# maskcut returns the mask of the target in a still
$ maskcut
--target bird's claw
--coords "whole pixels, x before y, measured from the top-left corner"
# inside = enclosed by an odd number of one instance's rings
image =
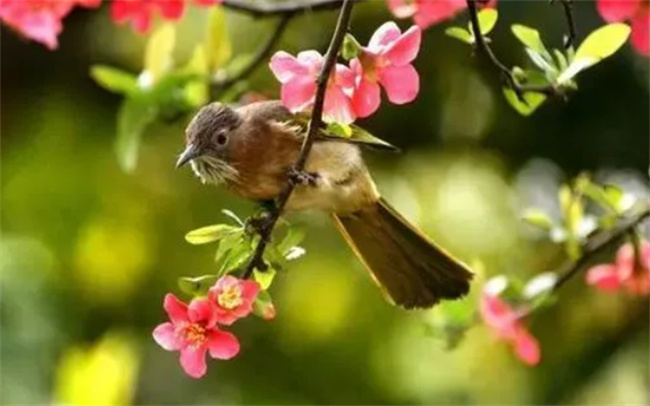
[[[295,186],[300,186],[298,185],[307,186],[316,186],[319,177],[318,173],[311,172],[307,172],[302,170],[298,170],[292,167],[289,171],[288,176],[291,183]]]

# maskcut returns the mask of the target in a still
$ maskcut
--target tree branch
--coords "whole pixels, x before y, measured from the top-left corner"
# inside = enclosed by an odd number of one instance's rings
[[[558,90],[553,85],[523,85],[518,82],[511,70],[502,63],[496,56],[487,42],[484,36],[481,32],[478,17],[477,0],[466,0],[468,8],[471,26],[474,34],[476,51],[484,56],[494,67],[498,72],[509,87],[513,89],[519,99],[523,101],[523,93],[530,92],[541,93],[549,96],[558,94]]]
[[[604,231],[590,238],[583,246],[583,254],[578,260],[568,262],[562,266],[556,271],[560,276],[552,288],[552,292],[556,292],[584,268],[584,266],[591,262],[592,258],[614,243],[618,242],[621,238],[628,234],[650,216],[650,207],[645,208],[621,220],[617,226],[610,230]]]
[[[270,2],[263,0],[254,0],[250,1],[244,0],[223,0],[220,6],[230,9],[249,14],[255,17],[267,16],[285,14],[293,14],[298,12],[335,9],[339,7],[343,4],[344,0],[314,0],[292,1]]]
[[[211,83],[211,97],[213,100],[218,98],[218,93],[226,91],[235,84],[251,75],[268,57],[276,44],[279,40],[286,29],[293,16],[293,12],[290,12],[283,14],[278,24],[269,38],[257,51],[247,66],[243,68],[240,72],[231,77],[227,77],[221,80],[217,79]]]
[[[324,58],[323,66],[317,80],[317,86],[314,104],[308,129],[298,158],[293,167],[297,171],[303,171],[315,138],[322,124],[322,117],[328,80],[335,65],[338,54],[348,28],[352,11],[354,0],[343,0],[337,24],[327,51]],[[255,268],[265,268],[263,257],[266,247],[270,241],[272,232],[288,201],[295,187],[294,182],[288,181],[277,198],[275,208],[269,213],[270,217],[265,220],[265,226],[259,230],[260,239],[252,258],[242,275],[243,279],[250,277]]]
[[[568,49],[575,46],[575,42],[577,37],[577,31],[575,22],[573,14],[573,0],[560,0],[561,3],[564,10],[566,20],[568,28],[568,34],[565,38],[564,47]]]

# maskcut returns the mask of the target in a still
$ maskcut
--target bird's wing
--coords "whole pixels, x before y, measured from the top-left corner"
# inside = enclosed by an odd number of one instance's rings
[[[347,126],[335,123],[322,128],[319,133],[318,139],[352,143],[358,144],[380,150],[394,152],[400,152],[399,148],[373,135],[359,126],[353,124]],[[299,113],[289,117],[283,124],[290,127],[300,128],[299,133],[306,134],[310,118],[310,113]]]

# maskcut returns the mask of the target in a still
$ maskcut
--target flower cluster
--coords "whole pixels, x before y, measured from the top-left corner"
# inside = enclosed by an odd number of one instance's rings
[[[58,47],[58,36],[63,30],[62,20],[77,6],[92,8],[98,8],[103,0],[0,0],[0,19],[7,25],[25,37],[40,43],[52,50]],[[183,0],[115,0],[110,2],[112,19],[117,23],[129,22],[137,32],[142,34],[148,32],[155,16],[159,15],[166,20],[177,21],[182,17],[187,1]],[[205,6],[216,4],[222,0],[191,0],[195,4]]]
[[[414,22],[421,28],[424,29],[454,17],[466,8],[467,4],[466,0],[387,0],[387,4],[389,9],[396,18],[408,18],[412,17]],[[483,7],[494,7],[497,0],[490,0],[478,4]]]
[[[598,12],[605,21],[610,22],[617,22],[630,20],[632,28],[631,38],[630,40],[633,46],[641,55],[650,56],[649,30],[650,22],[650,3],[646,0],[598,0],[596,4]]]
[[[419,75],[411,64],[418,54],[421,41],[421,29],[415,25],[403,33],[394,22],[387,22],[374,33],[367,47],[360,47],[357,57],[351,59],[349,67],[342,64],[337,64],[327,84],[324,106],[324,118],[346,124],[352,123],[356,118],[367,117],[376,111],[380,104],[380,85],[384,88],[389,100],[395,104],[404,104],[413,101],[419,92]],[[296,113],[310,109],[314,103],[316,91],[316,81],[324,62],[324,57],[315,50],[301,52],[295,57],[283,51],[279,51],[271,58],[270,67],[274,75],[282,85],[281,100],[290,111]]]
[[[648,296],[650,293],[650,242],[646,241],[642,241],[638,247],[638,261],[635,255],[635,249],[631,243],[627,243],[619,248],[615,262],[608,264],[603,264],[597,265],[589,269],[586,274],[586,283],[599,289],[607,291],[613,291],[625,288],[632,294],[643,296]]]
[[[482,293],[479,311],[484,322],[494,333],[497,338],[510,344],[518,358],[528,365],[533,366],[539,364],[541,357],[541,352],[539,343],[535,337],[529,332],[521,319],[522,315],[520,311],[518,311],[500,296],[501,289],[495,289],[496,284],[492,282],[499,282],[499,279],[493,279],[485,285]]]
[[[231,333],[221,330],[219,326],[229,326],[239,319],[249,316],[253,309],[253,305],[260,291],[260,287],[257,282],[239,279],[229,275],[220,278],[209,290],[207,296],[194,298],[189,304],[184,303],[171,293],[166,296],[164,302],[164,307],[171,321],[158,325],[153,332],[154,339],[164,349],[170,351],[180,351],[180,363],[185,372],[192,377],[199,378],[205,374],[207,367],[205,358],[208,352],[213,359],[230,359],[238,354],[240,346],[236,337]],[[274,312],[270,308],[268,312]]]

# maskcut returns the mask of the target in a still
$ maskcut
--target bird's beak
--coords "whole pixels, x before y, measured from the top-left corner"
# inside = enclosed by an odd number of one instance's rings
[[[189,144],[186,148],[181,154],[178,159],[176,163],[176,168],[179,168],[191,160],[201,155],[201,151],[193,144]]]

